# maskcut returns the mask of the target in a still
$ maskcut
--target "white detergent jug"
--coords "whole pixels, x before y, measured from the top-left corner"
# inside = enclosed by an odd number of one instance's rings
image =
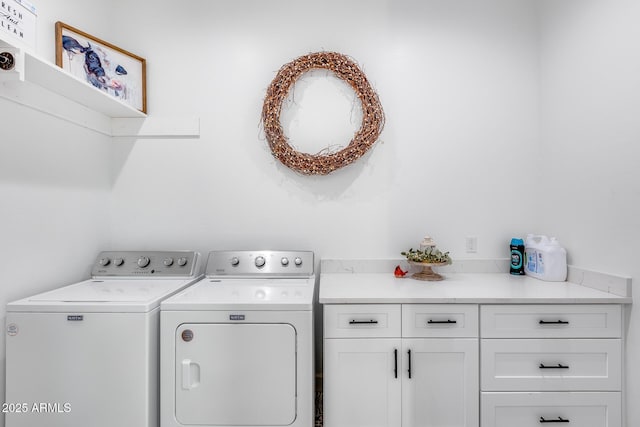
[[[550,240],[547,236],[528,234],[525,240],[525,274],[546,281],[565,281],[567,276],[566,250],[560,246],[558,240],[553,236]]]

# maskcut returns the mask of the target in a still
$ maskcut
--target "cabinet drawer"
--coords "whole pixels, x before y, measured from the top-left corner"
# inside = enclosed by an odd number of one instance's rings
[[[402,337],[478,337],[478,305],[451,304],[406,304],[402,306]]]
[[[399,304],[366,304],[362,305],[324,305],[324,338],[342,338],[401,337],[401,309]]]
[[[544,339],[527,339],[523,340],[511,339],[481,340],[481,385],[483,391],[563,391],[580,390],[621,391],[621,339],[566,339],[562,340]]]
[[[484,305],[480,307],[481,338],[620,338],[622,317],[620,305]]]
[[[481,393],[481,425],[485,427],[515,427],[568,426],[591,427],[621,427],[621,393],[595,393],[579,392],[573,393],[548,392],[544,393]]]

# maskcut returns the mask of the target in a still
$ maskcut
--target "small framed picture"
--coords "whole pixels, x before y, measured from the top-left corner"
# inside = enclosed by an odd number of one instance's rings
[[[146,96],[146,60],[127,51],[61,22],[57,22],[55,26],[56,32],[56,64],[63,69],[76,77],[143,112],[147,113]]]

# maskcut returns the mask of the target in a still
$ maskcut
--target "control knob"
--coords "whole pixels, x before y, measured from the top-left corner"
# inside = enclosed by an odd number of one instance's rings
[[[178,265],[182,267],[186,265],[187,263],[188,262],[186,257],[180,257],[178,260]]]
[[[173,265],[174,261],[172,258],[165,258],[163,262],[164,265],[168,267],[172,265]]]
[[[150,259],[149,258],[145,256],[142,256],[138,259],[137,264],[138,266],[142,268],[143,268],[147,267],[150,263]]]
[[[109,265],[111,261],[110,259],[105,257],[106,258],[101,258],[99,261],[99,265],[102,266],[107,266]]]
[[[12,53],[8,52],[1,52],[0,55],[0,69],[5,71],[12,70],[15,66],[15,59]],[[8,21],[8,15],[6,15]],[[4,8],[4,4],[3,2],[3,6]]]
[[[114,265],[120,267],[118,266],[122,266],[124,263],[124,259],[122,258],[115,258],[113,261]]]
[[[255,258],[255,266],[259,268],[264,266],[266,262],[265,258],[263,256],[259,256]]]
[[[301,266],[303,262],[302,258],[298,257],[297,256],[294,260],[295,265],[297,266]]]
[[[281,263],[283,266],[287,266],[289,263],[289,262],[288,258],[284,257],[282,258],[281,259]]]
[[[238,266],[240,262],[239,258],[237,257],[233,257],[231,260],[231,265],[234,266]]]

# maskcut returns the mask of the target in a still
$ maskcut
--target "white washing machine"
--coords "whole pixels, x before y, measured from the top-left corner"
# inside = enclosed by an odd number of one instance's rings
[[[202,278],[199,255],[195,252],[104,252],[99,255],[92,269],[91,279],[7,304],[6,332],[6,427],[157,427],[159,423],[159,311],[160,301]]]
[[[314,423],[313,303],[315,282],[313,251],[214,251],[209,254],[205,279],[161,303],[161,427],[291,426],[296,427],[312,427]]]

